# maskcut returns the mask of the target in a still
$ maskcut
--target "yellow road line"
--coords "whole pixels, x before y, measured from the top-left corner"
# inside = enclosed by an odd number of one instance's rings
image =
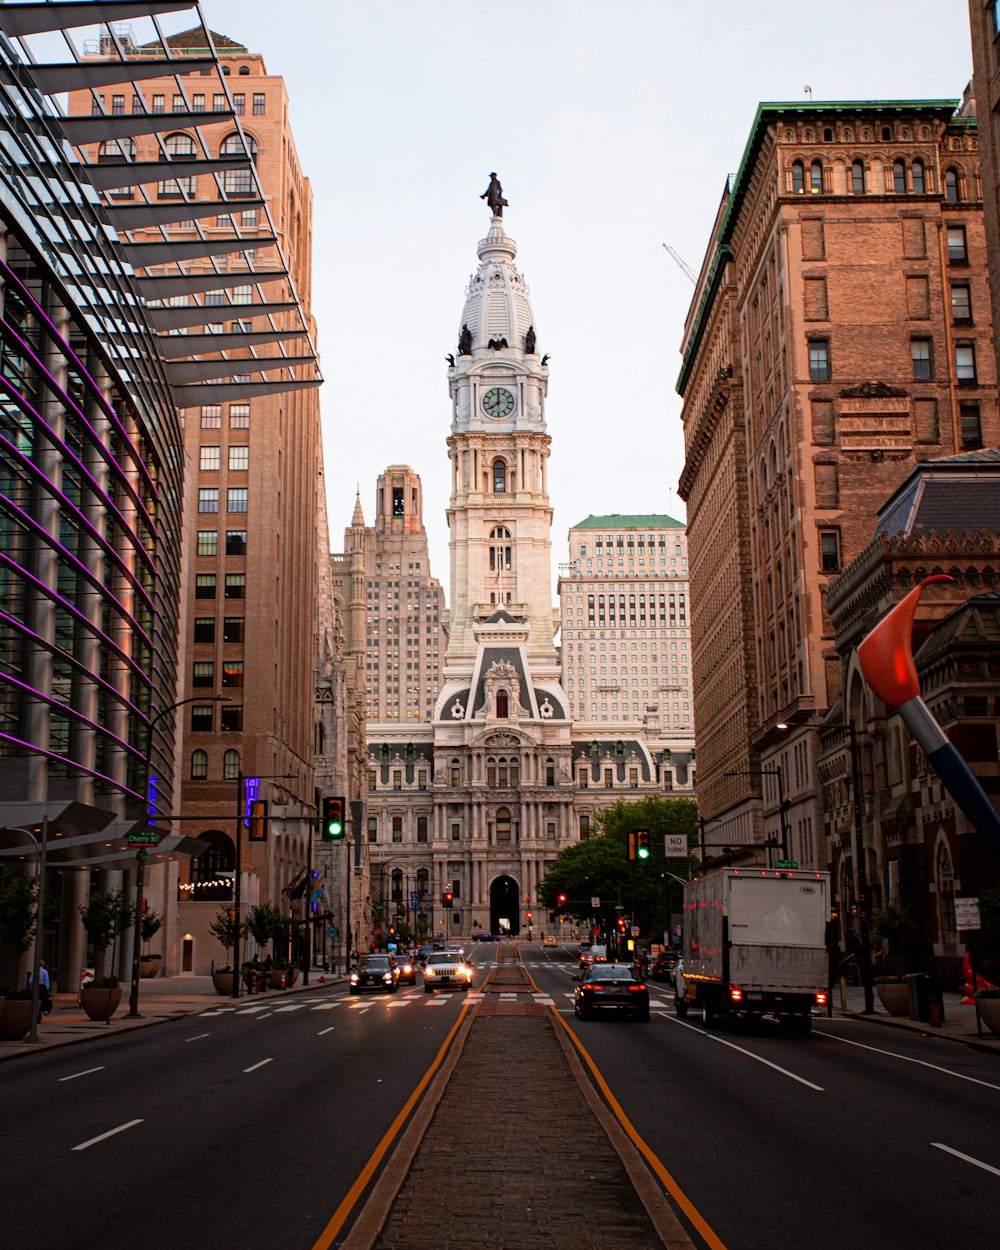
[[[314,1245],[313,1250],[328,1250],[363,1192],[366,1188],[379,1164],[396,1137],[420,1096],[441,1064],[470,1007],[466,1001],[462,1007],[459,1017],[449,1032],[431,1064],[387,1131]]]
[[[637,1131],[611,1091],[591,1056],[573,1030],[554,1007],[548,1007],[552,1016],[564,1030],[588,1067],[613,1114],[659,1180],[684,1213],[710,1250],[726,1250],[725,1244],[720,1240],[677,1182]],[[525,969],[528,978],[536,992],[540,992],[530,972]]]

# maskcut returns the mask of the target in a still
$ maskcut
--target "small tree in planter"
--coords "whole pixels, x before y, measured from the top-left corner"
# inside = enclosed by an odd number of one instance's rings
[[[142,913],[140,921],[140,934],[145,950],[140,959],[140,975],[144,977],[155,976],[159,971],[162,960],[160,954],[150,954],[148,950],[149,943],[163,925],[165,919],[153,910]]]
[[[900,940],[917,927],[910,918],[908,909],[892,903],[887,903],[875,909],[872,915],[872,927],[877,935],[891,942]]]
[[[86,906],[79,908],[82,922],[95,952],[95,968],[98,972],[92,985],[81,989],[81,1003],[86,1013],[91,1019],[108,1021],[120,1002],[121,990],[117,976],[106,972],[106,951],[112,947],[112,967],[114,963],[114,950],[121,932],[131,927],[135,919],[135,906],[125,895],[121,888],[92,894]]]
[[[209,931],[216,937],[226,952],[226,961],[213,970],[213,983],[217,992],[224,995],[232,993],[233,985],[232,980],[234,973],[230,955],[238,933],[242,937],[246,932],[246,923],[238,923],[233,912],[228,906],[222,906],[209,927]]]

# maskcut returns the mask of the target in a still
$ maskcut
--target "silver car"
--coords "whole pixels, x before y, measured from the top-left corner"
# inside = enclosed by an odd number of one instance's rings
[[[466,962],[462,953],[441,951],[430,954],[424,969],[424,993],[431,993],[437,988],[455,988],[469,990],[473,979],[473,967]]]

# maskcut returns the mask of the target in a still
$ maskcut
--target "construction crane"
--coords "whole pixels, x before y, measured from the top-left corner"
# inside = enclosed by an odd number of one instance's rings
[[[697,284],[697,276],[691,268],[675,250],[669,245],[663,242],[662,246],[671,257],[681,270],[693,284]]]

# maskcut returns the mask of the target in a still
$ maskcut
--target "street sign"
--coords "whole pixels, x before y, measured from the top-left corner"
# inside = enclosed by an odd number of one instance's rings
[[[329,926],[326,930],[326,935],[328,939],[333,940],[339,936],[339,929],[335,926]]]
[[[634,938],[639,936],[640,930],[638,926],[633,925],[631,928],[631,936]]]
[[[797,869],[799,865],[798,861],[791,859],[782,859],[775,862],[775,868],[780,869]]]
[[[957,930],[978,930],[981,926],[981,921],[978,898],[956,898],[954,900]]]
[[[688,842],[686,836],[682,834],[680,835],[665,835],[664,848],[664,853],[666,857],[680,857],[685,856],[688,852]]]
[[[599,910],[601,905],[599,897],[592,897],[590,901],[591,909],[594,910]]]
[[[418,890],[412,890],[409,892],[410,904],[410,910],[420,910],[421,892]]]
[[[150,831],[144,832],[137,832],[128,834],[126,840],[128,846],[157,846],[160,839],[160,834]]]

